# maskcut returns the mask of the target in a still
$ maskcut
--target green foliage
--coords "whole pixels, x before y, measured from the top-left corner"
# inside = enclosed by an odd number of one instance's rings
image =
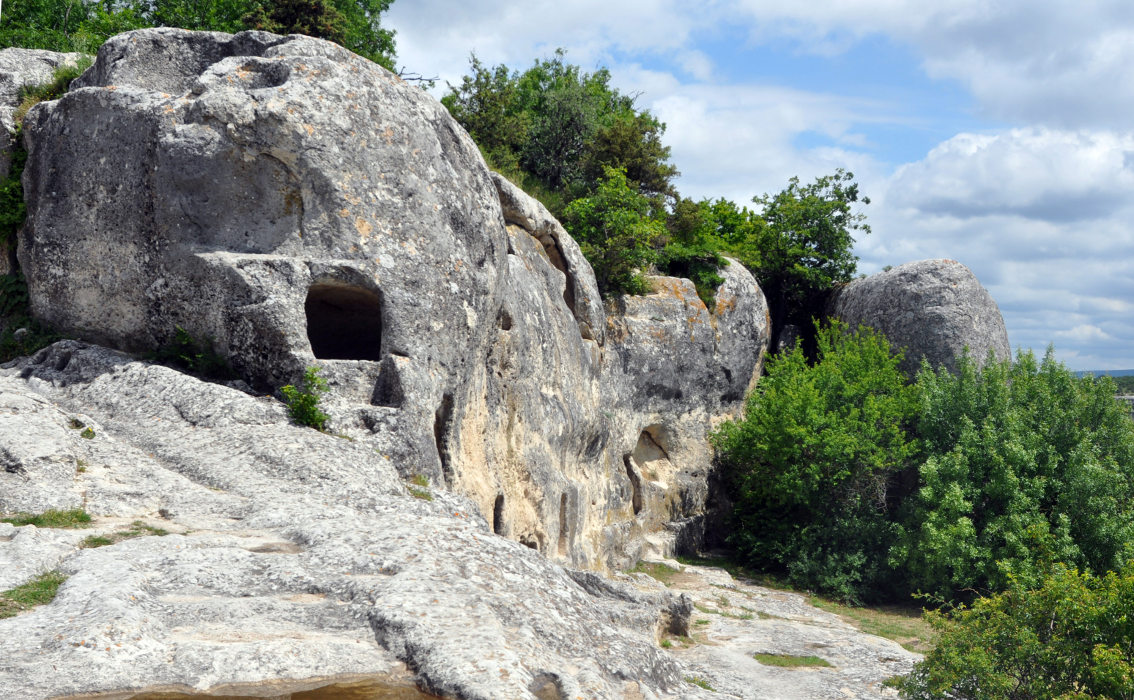
[[[664,585],[668,586],[679,570],[660,562],[647,562],[641,561],[628,571],[634,573],[643,573],[655,579]]]
[[[697,676],[686,676],[684,678],[685,682],[689,683],[708,691],[716,692],[714,688],[710,685],[708,681]]]
[[[649,285],[642,272],[655,260],[654,241],[664,233],[664,223],[653,217],[650,200],[632,187],[622,169],[609,169],[593,195],[575,200],[567,208],[563,222],[566,229],[579,243],[582,251],[594,270],[600,292],[605,296],[615,296],[621,294],[642,294],[649,291]]]
[[[109,37],[124,31],[146,27],[177,27],[185,29],[236,32],[248,29],[263,29],[280,33],[300,33],[333,41],[392,70],[394,53],[394,31],[381,27],[380,14],[388,9],[393,0],[114,0],[103,2],[87,2],[83,0],[22,0],[0,17],[0,45],[92,53]]]
[[[50,603],[56,595],[59,588],[67,577],[58,571],[52,571],[43,574],[20,586],[0,593],[0,619],[12,617],[33,607]]]
[[[157,362],[173,366],[188,372],[208,379],[221,380],[234,379],[236,375],[226,359],[216,352],[211,339],[198,340],[180,326],[175,326],[175,337],[167,344],[152,354],[152,359]]]
[[[1115,388],[1115,393],[1122,395],[1130,395],[1134,394],[1134,375],[1116,376],[1108,376],[1108,378],[1113,381]]]
[[[65,511],[51,509],[38,514],[20,513],[4,518],[0,518],[0,522],[9,523],[18,526],[33,525],[40,528],[80,528],[87,527],[91,521],[91,516],[82,509],[74,509]]]
[[[892,352],[885,338],[865,327],[848,334],[840,323],[817,329],[819,361],[811,367],[798,347],[771,360],[768,372],[748,400],[744,419],[723,424],[713,436],[736,507],[731,540],[749,561],[759,567],[783,568],[794,585],[827,591],[844,600],[857,601],[886,592],[890,575],[886,555],[899,530],[891,517],[891,485],[899,473],[910,465],[918,447],[905,428],[914,419],[917,396],[898,367],[902,354]]]
[[[983,700],[1042,700],[1062,698],[1134,698],[1134,568],[1129,563],[1118,572],[1096,577],[1058,564],[1032,589],[1013,579],[1004,592],[977,599],[970,608],[960,607],[949,614],[929,613],[928,618],[939,632],[938,643],[899,685],[902,697],[917,700],[944,698]]]
[[[320,371],[319,367],[311,366],[306,369],[302,382],[302,389],[290,384],[280,388],[292,418],[296,423],[314,428],[321,431],[325,430],[326,422],[330,417],[319,408],[321,396],[328,391],[328,383],[319,375]]]
[[[768,300],[773,324],[773,341],[777,338],[784,325],[795,324],[805,327],[812,317],[820,315],[828,292],[834,284],[849,281],[855,273],[858,258],[852,252],[855,232],[870,233],[864,214],[854,212],[851,206],[860,200],[858,184],[854,182],[854,174],[839,168],[834,174],[817,178],[813,183],[801,185],[798,178],[792,177],[787,188],[775,195],[766,194],[753,200],[759,206],[761,225],[753,227],[753,240],[736,243],[744,249],[759,251],[747,261]],[[869,204],[869,198],[861,197],[862,204]]]
[[[538,198],[557,216],[571,200],[594,193],[610,168],[623,169],[632,187],[640,194],[660,202],[662,196],[674,193],[671,181],[678,171],[668,163],[669,149],[660,143],[665,126],[647,111],[634,109],[634,97],[625,95],[610,86],[610,73],[604,68],[589,74],[566,62],[560,49],[553,58],[543,59],[521,74],[503,65],[487,68],[473,55],[470,60],[470,73],[441,100],[478,144],[489,163]]]
[[[917,428],[928,455],[920,470],[920,488],[907,505],[906,534],[892,558],[909,576],[909,586],[952,599],[972,590],[1003,590],[1011,577],[1025,585],[1037,584],[1053,561],[1097,572],[1119,569],[1134,548],[1134,427],[1123,405],[1114,400],[1111,382],[1077,377],[1056,360],[1050,348],[1040,364],[1030,352],[1021,352],[1014,363],[989,361],[979,370],[969,358],[962,358],[957,375],[924,367],[918,377],[922,404]]]

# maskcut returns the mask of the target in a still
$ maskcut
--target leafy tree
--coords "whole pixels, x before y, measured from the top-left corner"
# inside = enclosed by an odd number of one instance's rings
[[[256,28],[285,33],[301,33],[328,39],[388,68],[393,68],[394,33],[380,25],[380,14],[388,8],[392,0],[214,0],[105,0],[98,2],[83,0],[23,0],[0,16],[0,45],[92,53],[109,37],[123,31],[153,26],[167,26],[187,29],[232,32]]]
[[[944,699],[974,700],[1134,699],[1134,568],[1129,563],[1119,571],[1096,577],[1058,564],[1032,589],[1012,579],[1006,591],[975,600],[971,608],[960,607],[950,614],[932,613],[928,615],[938,634],[936,646],[900,685],[902,697],[914,700]]]
[[[906,430],[916,414],[916,394],[898,367],[902,354],[893,352],[885,338],[864,326],[849,334],[838,321],[817,330],[819,361],[810,366],[799,347],[772,359],[768,372],[748,399],[744,419],[723,424],[713,437],[735,505],[731,541],[754,566],[784,570],[796,585],[826,591],[854,602],[879,595],[887,589],[889,548],[899,532],[893,517],[891,488],[900,472],[911,465],[918,446]]]
[[[1050,348],[1041,363],[1029,352],[1021,352],[1014,363],[989,361],[979,370],[969,358],[962,358],[957,375],[924,367],[918,377],[922,401],[917,430],[928,456],[920,469],[919,490],[907,505],[903,542],[894,549],[893,560],[909,577],[909,586],[950,599],[970,596],[973,590],[1003,590],[1013,578],[1024,585],[1036,585],[1051,561],[1099,572],[1119,569],[1134,550],[1134,429],[1124,406],[1115,400],[1110,379],[1078,378],[1056,361]]]
[[[664,233],[664,223],[653,216],[649,199],[632,188],[623,170],[608,168],[595,194],[572,201],[565,213],[564,226],[580,245],[582,252],[593,267],[600,291],[605,296],[613,296],[626,293],[641,294],[649,291],[648,284],[642,273],[655,258],[654,241]]]
[[[665,126],[647,111],[634,108],[634,99],[610,86],[610,73],[604,68],[589,74],[566,62],[562,49],[552,57],[538,61],[522,73],[501,65],[486,68],[474,55],[470,60],[470,73],[441,100],[480,147],[490,165],[514,180],[560,216],[569,201],[595,193],[608,167],[622,169],[635,190],[658,201],[674,193],[671,181],[678,171],[669,163],[669,149],[660,143]]]
[[[806,326],[812,317],[820,316],[828,291],[837,283],[849,281],[855,272],[858,258],[852,252],[855,232],[870,233],[870,227],[865,222],[865,215],[854,211],[852,205],[861,200],[853,174],[840,168],[834,174],[820,177],[808,185],[801,185],[797,176],[790,179],[788,187],[774,196],[766,194],[753,200],[758,205],[763,225],[753,232],[754,240],[736,243],[759,251],[758,258],[751,260],[752,269],[768,299],[773,323],[773,342],[777,340],[783,326],[790,323]],[[861,197],[862,204],[869,204],[869,198]]]

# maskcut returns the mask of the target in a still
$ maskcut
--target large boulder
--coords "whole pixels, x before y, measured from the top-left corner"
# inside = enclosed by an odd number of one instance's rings
[[[737,411],[760,369],[768,331],[766,303],[752,276],[739,264],[730,264],[713,310],[707,309],[688,281],[656,277],[653,295],[606,304],[577,245],[542,205],[488,169],[472,141],[435,100],[385,70],[325,41],[252,32],[234,35],[155,28],[121,35],[104,44],[95,63],[62,99],[35,107],[26,120],[29,160],[24,180],[29,212],[19,247],[34,314],[67,334],[127,351],[150,351],[170,341],[179,327],[214,346],[249,383],[264,391],[298,380],[306,367],[317,363],[330,382],[330,429],[367,445],[389,459],[403,475],[418,474],[471,498],[494,531],[577,567],[602,568],[632,565],[649,545],[664,554],[699,538],[711,457],[705,437],[716,421]]]
[[[1003,318],[994,300],[969,269],[954,259],[934,259],[907,263],[865,278],[856,279],[836,291],[829,305],[829,315],[839,318],[853,328],[861,324],[882,332],[896,348],[905,348],[902,369],[911,376],[916,373],[923,357],[934,367],[942,365],[954,372],[958,359],[966,349],[975,362],[983,364],[990,352],[999,360],[1010,359],[1011,350]]]

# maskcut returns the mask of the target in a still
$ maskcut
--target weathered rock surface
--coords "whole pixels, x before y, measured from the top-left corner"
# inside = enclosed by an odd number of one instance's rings
[[[17,48],[0,49],[0,182],[10,174],[12,151],[16,144],[14,113],[21,103],[20,93],[22,87],[41,84],[50,80],[54,71],[63,65],[74,65],[83,57],[76,53],[60,53],[48,51]],[[15,255],[14,241],[0,241],[0,275],[8,274],[14,269]]]
[[[917,370],[923,357],[934,366],[943,365],[953,371],[966,346],[972,359],[982,365],[991,350],[997,359],[1010,359],[1011,350],[1003,318],[994,300],[969,269],[955,260],[937,259],[912,262],[849,283],[836,292],[829,305],[829,315],[837,317],[853,327],[864,324],[884,333],[893,346],[906,348],[902,369],[912,376]]]
[[[668,591],[690,596],[696,609],[690,626],[692,642],[673,639],[673,654],[685,665],[686,673],[707,682],[717,693],[712,697],[770,700],[897,697],[897,692],[882,685],[887,678],[908,673],[921,657],[890,640],[864,634],[843,618],[809,605],[805,595],[766,588],[733,578],[721,569],[685,566],[668,581]],[[831,666],[787,668],[761,664],[752,657],[756,654],[818,656]]]
[[[0,126],[4,130],[0,135],[0,180],[8,176],[10,164],[11,152],[14,142],[15,121],[13,115],[20,103],[20,91],[22,87],[38,85],[50,81],[55,70],[66,65],[75,65],[83,55],[75,53],[59,53],[50,51],[16,48],[7,48],[0,51]]]
[[[418,697],[416,688],[448,698],[650,699],[883,697],[880,680],[908,670],[915,656],[808,606],[802,596],[734,582],[721,570],[687,567],[667,589],[639,573],[612,580],[591,572],[566,570],[532,550],[493,533],[470,500],[433,488],[431,501],[414,498],[390,461],[361,442],[290,425],[282,405],[77,341],[65,341],[0,370],[0,444],[10,447],[0,477],[2,509],[31,510],[42,505],[46,489],[59,492],[58,505],[81,505],[95,517],[89,530],[58,530],[0,524],[0,590],[54,569],[68,575],[54,602],[0,621],[0,685],[6,697],[35,700],[79,693],[124,700],[141,691],[278,695],[360,678],[398,698]],[[816,654],[835,668],[794,670],[762,666],[751,657],[756,652]],[[138,519],[171,534],[130,539],[93,550],[79,547],[88,534],[112,535]],[[717,693],[689,684],[690,677],[707,681]],[[85,439],[79,424],[95,432]]]
[[[390,461],[364,444],[290,425],[279,402],[207,383],[94,346],[66,340],[0,373],[0,444],[13,447],[0,478],[5,510],[39,508],[48,487],[60,492],[60,505],[79,503],[97,518],[93,531],[50,531],[29,527],[0,529],[0,571],[6,588],[54,567],[69,576],[53,603],[0,622],[0,686],[7,696],[31,700],[62,695],[179,685],[199,691],[223,684],[363,674],[383,677],[394,687],[414,679],[429,692],[460,698],[528,698],[545,685],[556,689],[551,697],[622,698],[686,697],[681,666],[656,645],[659,633],[687,630],[689,602],[666,594],[642,593],[587,573],[565,571],[537,553],[492,533],[469,501],[436,489],[430,502],[411,497]],[[177,534],[132,539],[96,549],[78,549],[82,536],[111,531],[128,519],[144,519]],[[94,428],[94,438],[84,440],[72,420]],[[43,429],[48,437],[31,446],[23,437]]]
[[[707,310],[687,281],[656,277],[654,294],[606,309],[580,249],[540,204],[486,168],[474,143],[433,99],[384,70],[326,41],[253,32],[232,35],[163,29],[122,34],[104,45],[94,66],[59,100],[34,108],[25,125],[30,154],[24,182],[30,210],[18,252],[36,315],[68,334],[133,352],[168,343],[178,325],[197,338],[208,338],[244,377],[263,390],[297,381],[307,365],[318,364],[331,383],[331,426],[387,456],[403,476],[414,472],[470,497],[494,530],[580,568],[631,565],[648,544],[663,554],[699,536],[710,458],[704,437],[714,422],[738,409],[759,370],[768,332],[766,304],[753,278],[738,264],[729,265],[714,310]]]

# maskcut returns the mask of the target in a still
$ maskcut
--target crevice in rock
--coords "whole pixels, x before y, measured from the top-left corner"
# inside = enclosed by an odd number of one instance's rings
[[[493,518],[492,522],[493,532],[498,535],[504,535],[504,529],[503,513],[504,509],[504,494],[498,494],[495,499],[493,510]]]
[[[497,323],[499,330],[504,331],[511,331],[513,324],[513,318],[506,310],[502,309],[498,312]]]
[[[561,496],[560,502],[559,523],[559,532],[557,549],[559,556],[566,556],[568,547],[568,520],[567,516],[568,500],[568,496],[565,491]]]
[[[641,480],[633,465],[631,454],[624,455],[624,461],[626,472],[631,484],[632,490],[632,496],[631,500],[634,515],[638,515],[642,509],[642,487]]]
[[[382,304],[379,294],[357,286],[335,282],[320,282],[310,286],[305,304],[308,337],[315,359],[369,360],[376,361],[381,360]]]
[[[441,464],[442,474],[447,484],[452,485],[453,480],[452,469],[449,460],[449,453],[446,445],[451,431],[453,404],[453,398],[451,394],[445,394],[435,414],[434,433],[436,447]]]

